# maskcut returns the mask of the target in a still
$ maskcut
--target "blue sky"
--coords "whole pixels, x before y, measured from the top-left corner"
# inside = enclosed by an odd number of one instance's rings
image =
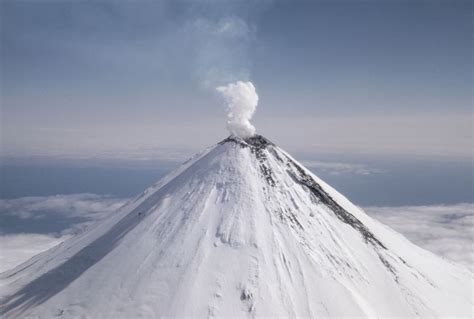
[[[392,155],[409,156],[445,156],[469,158],[472,138],[472,4],[466,1],[378,1],[140,1],[1,1],[2,83],[2,146],[4,155],[99,156],[104,153],[125,154],[175,148],[197,150],[226,136],[224,109],[214,90],[215,86],[239,79],[253,81],[260,96],[260,102],[253,122],[259,131],[292,152]]]

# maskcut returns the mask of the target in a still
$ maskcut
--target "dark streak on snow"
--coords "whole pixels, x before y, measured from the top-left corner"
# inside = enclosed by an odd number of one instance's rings
[[[237,144],[244,148],[248,147],[251,151],[256,157],[259,162],[259,169],[269,185],[273,187],[276,183],[271,169],[266,164],[267,160],[267,156],[264,150],[270,145],[274,146],[274,144],[262,136],[258,135],[255,135],[246,139],[242,139],[238,137],[231,136],[220,142],[219,144],[224,144],[227,142],[232,142]]]
[[[34,264],[38,262],[37,256],[33,257],[34,258],[37,259],[31,262],[33,259],[32,259],[29,261],[27,263],[24,267],[20,266],[4,273],[2,276],[5,275],[5,278],[9,278],[14,276],[19,273],[34,265]],[[19,268],[20,267],[22,268]]]
[[[304,230],[304,228],[300,222],[299,221],[295,214],[294,215],[290,209],[286,209],[287,215],[285,215],[289,218],[293,225],[297,225],[299,229]]]
[[[288,222],[290,227],[294,229],[296,231],[298,231],[297,227],[298,229],[304,231],[304,228],[297,218],[295,214],[293,214],[291,210],[287,209],[280,208],[275,212],[280,219],[280,220]]]
[[[386,246],[379,240],[375,236],[365,225],[354,216],[348,212],[343,208],[326,192],[322,188],[312,177],[305,172],[303,168],[296,163],[290,158],[287,157],[288,165],[295,169],[298,174],[295,174],[292,169],[287,171],[294,180],[309,189],[315,200],[324,204],[333,212],[334,212],[338,219],[354,228],[361,233],[366,242],[371,244],[376,248],[380,247],[385,250],[387,250]],[[377,250],[378,257],[387,270],[394,276],[394,280],[399,284],[399,278],[396,270],[390,262],[382,256],[381,252]]]
[[[386,248],[370,231],[366,226],[355,217],[343,208],[326,192],[322,188],[313,178],[304,171],[304,169],[290,158],[286,156],[287,165],[294,169],[287,171],[295,181],[308,189],[314,197],[317,202],[321,202],[329,208],[335,213],[339,220],[349,225],[361,233],[366,242],[370,243],[377,247]],[[249,138],[243,139],[238,137],[230,136],[218,144],[224,144],[228,142],[232,142],[244,147],[249,147],[251,151],[255,154],[260,163],[260,168],[267,181],[271,186],[275,186],[275,181],[271,169],[265,164],[267,157],[264,151],[267,147],[276,145],[260,135],[255,135]],[[284,162],[273,150],[273,153],[279,161]],[[297,174],[293,173],[295,169]]]
[[[289,169],[287,171],[290,176],[298,183],[308,189],[312,195],[312,199],[318,203],[322,203],[330,209],[337,217],[341,221],[349,225],[360,233],[366,242],[371,244],[376,248],[380,248],[387,250],[386,246],[379,240],[375,236],[362,222],[343,208],[299,165],[289,157],[285,156],[286,161],[282,159],[273,147],[274,144],[260,135],[256,135],[246,139],[242,139],[238,137],[231,136],[219,143],[220,145],[228,142],[232,142],[237,144],[244,148],[249,147],[252,153],[255,154],[260,164],[259,167],[263,175],[270,186],[275,186],[276,183],[271,170],[266,164],[267,157],[264,151],[268,146],[273,146],[269,149],[278,161],[284,164],[285,162]],[[396,270],[388,260],[383,257],[380,251],[376,251],[380,260],[389,272],[393,274],[395,280],[398,284],[399,280]],[[303,227],[294,214],[290,211],[286,216],[289,220],[293,228],[295,224],[303,231]],[[283,217],[282,211],[279,217]]]
[[[368,228],[354,216],[348,212],[337,203],[328,193],[323,190],[321,186],[298,165],[292,160],[289,157],[288,160],[291,165],[299,173],[295,175],[293,171],[288,171],[295,181],[306,187],[313,195],[315,199],[330,208],[341,221],[349,225],[361,233],[366,242],[368,242],[376,246],[386,249],[382,242],[380,242]]]
[[[387,270],[393,274],[394,278],[394,280],[398,283],[399,283],[399,279],[395,269],[379,252],[378,254],[379,258],[384,266],[385,266]]]

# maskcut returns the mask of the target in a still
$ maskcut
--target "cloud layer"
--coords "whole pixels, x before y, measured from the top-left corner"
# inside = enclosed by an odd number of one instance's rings
[[[55,246],[71,236],[66,235],[61,237],[55,237],[50,235],[34,234],[14,234],[10,235],[4,235],[0,236],[0,273],[13,268],[37,254],[47,250]]]
[[[324,172],[333,175],[347,174],[362,175],[369,175],[377,173],[382,173],[383,171],[379,169],[370,167],[364,164],[347,163],[333,162],[329,162],[306,160],[304,160],[299,162],[311,169],[313,169],[317,172]]]
[[[0,199],[0,235],[18,234],[19,233],[48,234],[57,237],[79,233],[87,226],[115,211],[126,202],[124,199],[120,199],[109,196],[90,194],[74,194],[70,195],[61,195],[41,197],[26,197],[15,199]]]
[[[365,208],[366,212],[380,221],[401,233],[411,241],[416,244],[436,254],[464,265],[474,271],[474,249],[473,245],[474,235],[474,205],[469,203],[446,206],[442,205],[422,206],[388,207],[369,207]]]
[[[73,195],[63,195],[40,197],[26,197],[15,199],[0,199],[0,272],[10,269],[39,253],[55,246],[70,237],[81,232],[90,225],[112,213],[125,203],[125,200],[108,196],[103,196],[91,194],[75,194]]]

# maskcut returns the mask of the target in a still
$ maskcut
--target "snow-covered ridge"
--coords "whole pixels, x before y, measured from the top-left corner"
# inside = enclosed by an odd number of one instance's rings
[[[244,139],[231,136],[192,159],[121,208],[113,215],[85,232],[1,275],[2,315],[9,317],[32,315],[42,317],[86,317],[235,316],[304,316],[319,317],[342,316],[469,316],[473,304],[471,290],[472,273],[440,258],[412,244],[401,235],[372,219],[343,196],[310,172],[277,146],[260,135]]]

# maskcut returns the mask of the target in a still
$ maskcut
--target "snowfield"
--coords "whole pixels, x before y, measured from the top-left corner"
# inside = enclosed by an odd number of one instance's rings
[[[279,148],[261,136],[244,139],[231,137],[198,155],[94,226],[57,246],[36,256],[12,270],[1,274],[1,313],[4,317],[29,316],[44,318],[59,317],[145,317],[280,316],[338,317],[342,316],[405,317],[435,316],[470,317],[473,306],[472,285],[473,273],[416,246],[396,232],[373,219]]]

